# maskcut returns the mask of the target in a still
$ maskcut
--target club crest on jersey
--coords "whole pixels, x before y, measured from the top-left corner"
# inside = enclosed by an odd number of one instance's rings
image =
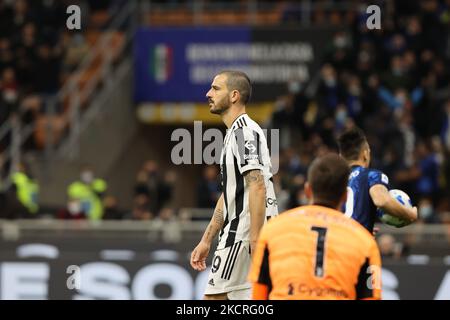
[[[257,150],[256,141],[246,141],[244,145],[245,147],[250,153],[245,152],[243,156],[243,159],[246,160],[257,160],[258,158]]]
[[[245,144],[245,148],[247,148],[251,153],[255,153],[257,149],[257,148],[254,141],[246,141]]]

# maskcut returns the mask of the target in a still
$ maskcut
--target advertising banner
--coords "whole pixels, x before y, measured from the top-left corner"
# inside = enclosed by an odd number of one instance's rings
[[[209,268],[201,273],[194,271],[189,264],[190,251],[193,246],[190,241],[181,242],[175,245],[160,245],[128,239],[120,244],[120,238],[95,242],[80,238],[76,243],[64,241],[46,242],[0,242],[2,249],[0,253],[0,299],[137,299],[142,300],[165,299],[201,299],[208,275]],[[450,265],[443,258],[434,258],[423,264],[413,264],[406,259],[391,261],[383,261],[382,279],[384,299],[450,299]]]
[[[140,28],[136,34],[134,48],[135,102],[204,102],[206,93],[215,74],[221,70],[236,69],[247,73],[253,83],[253,102],[272,101],[279,95],[285,93],[287,81],[295,79],[306,81],[316,72],[326,47],[331,43],[332,37],[336,30],[315,28],[253,28],[249,27],[205,28]]]

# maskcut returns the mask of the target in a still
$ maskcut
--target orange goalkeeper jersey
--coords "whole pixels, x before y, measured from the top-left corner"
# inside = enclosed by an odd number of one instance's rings
[[[381,262],[379,250],[373,236],[355,220],[347,218],[343,213],[323,206],[312,205],[292,209],[272,219],[262,228],[253,258],[249,279],[253,286],[253,299],[381,299]]]

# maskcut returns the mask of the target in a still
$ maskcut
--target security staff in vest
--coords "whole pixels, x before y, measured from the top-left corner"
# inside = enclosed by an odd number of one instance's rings
[[[103,215],[103,197],[107,187],[107,183],[103,179],[95,178],[93,170],[90,166],[84,166],[81,171],[80,180],[70,184],[67,191],[69,199],[80,201],[82,211],[86,214],[86,218],[90,220],[101,220]]]
[[[26,218],[35,217],[39,210],[38,197],[39,199],[39,185],[34,179],[30,172],[29,168],[23,163],[19,163],[18,166],[17,171],[14,172],[11,177],[12,182],[12,186],[15,190],[16,195],[18,200],[22,206],[26,209],[27,213],[22,214],[22,217]]]

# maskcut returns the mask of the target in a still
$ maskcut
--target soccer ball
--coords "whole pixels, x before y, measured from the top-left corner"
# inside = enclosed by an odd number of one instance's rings
[[[398,228],[403,227],[409,224],[409,222],[401,218],[394,216],[390,215],[379,208],[377,211],[378,215],[378,216],[383,223]],[[404,191],[397,189],[393,189],[389,191],[390,195],[404,206],[410,208],[412,207],[412,203],[410,198]]]

